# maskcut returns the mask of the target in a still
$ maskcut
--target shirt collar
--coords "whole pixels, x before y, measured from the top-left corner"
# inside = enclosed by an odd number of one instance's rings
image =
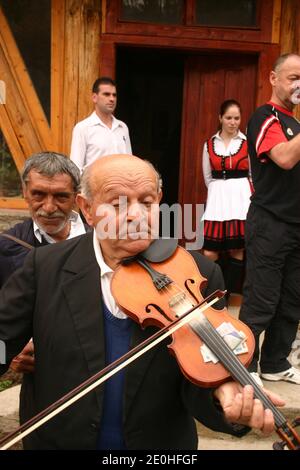
[[[105,263],[102,252],[100,244],[95,230],[93,232],[93,245],[96,259],[100,269],[101,276],[102,278],[105,274],[112,273],[113,273],[113,270]]]
[[[90,124],[91,126],[100,125],[106,128],[108,128],[108,127],[100,118],[97,114],[95,110],[90,116]],[[112,125],[111,130],[120,126],[122,126],[122,123],[112,115]]]
[[[233,137],[233,139],[237,139],[246,140],[246,136],[239,130],[236,136]],[[213,137],[217,138],[219,140],[223,141],[222,137],[220,135],[220,131],[218,131]]]
[[[86,231],[83,223],[81,218],[77,212],[73,211],[72,210],[69,220],[71,224],[70,231],[70,232],[67,238],[68,239],[72,238],[78,235],[80,235],[86,233]],[[42,238],[43,238],[50,244],[56,243],[56,242],[53,238],[37,225],[35,221],[33,219],[33,226],[34,234],[37,240],[41,243],[42,243]]]
[[[289,116],[292,116],[293,118],[293,112],[276,104],[271,101],[270,101],[266,103],[272,106],[281,112]]]

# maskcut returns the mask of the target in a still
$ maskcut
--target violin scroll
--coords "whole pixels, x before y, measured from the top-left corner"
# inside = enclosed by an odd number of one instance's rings
[[[283,441],[277,441],[273,443],[273,450],[300,450],[300,439],[298,433],[294,429],[300,426],[300,417],[297,417],[291,424],[287,423],[284,427],[276,429],[278,434],[279,434]]]

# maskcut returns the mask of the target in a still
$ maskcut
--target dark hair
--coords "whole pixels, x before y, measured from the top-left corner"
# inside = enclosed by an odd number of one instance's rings
[[[112,78],[108,77],[99,77],[94,83],[92,88],[92,92],[94,93],[98,93],[99,91],[99,86],[102,84],[107,85],[111,85],[115,87],[116,87],[116,83],[115,82]]]
[[[237,101],[233,99],[230,99],[226,100],[221,104],[219,114],[221,117],[225,114],[229,107],[233,106],[237,106],[241,113],[241,107],[238,101]]]
[[[65,174],[69,175],[72,181],[73,185],[74,192],[79,192],[80,186],[80,171],[74,162],[69,159],[66,155],[60,153],[44,151],[33,155],[26,160],[21,176],[22,183],[26,185],[28,181],[30,171],[34,170],[44,176],[48,177],[52,177],[58,174]]]
[[[241,113],[241,107],[238,101],[237,101],[233,99],[227,99],[220,105],[219,116],[221,116],[222,117],[231,106],[237,106]],[[222,128],[220,121],[218,124],[218,130],[219,132]]]
[[[294,56],[300,58],[300,57],[298,54],[294,53],[287,53],[280,55],[276,60],[273,65],[272,71],[278,72],[280,68],[281,65],[289,58]]]

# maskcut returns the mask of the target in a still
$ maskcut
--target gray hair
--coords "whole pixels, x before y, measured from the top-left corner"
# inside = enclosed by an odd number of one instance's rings
[[[91,178],[91,169],[92,165],[90,165],[84,169],[81,180],[81,191],[84,196],[87,200],[92,200],[93,196],[93,192],[91,188],[90,182]],[[147,160],[142,160],[147,164],[148,164],[155,174],[157,182],[157,191],[158,193],[162,190],[163,184],[162,178],[160,174],[151,162]]]
[[[279,72],[280,69],[282,64],[288,59],[291,57],[296,57],[300,59],[300,57],[298,54],[294,53],[286,53],[284,54],[283,54],[278,57],[273,65],[273,69],[272,70],[276,72]]]
[[[26,186],[28,182],[29,178],[29,174],[32,169],[44,176],[48,177],[52,177],[58,174],[66,174],[70,176],[73,184],[73,188],[75,193],[79,192],[80,188],[80,171],[76,165],[65,155],[60,153],[44,151],[33,155],[26,160],[21,176],[22,183]]]

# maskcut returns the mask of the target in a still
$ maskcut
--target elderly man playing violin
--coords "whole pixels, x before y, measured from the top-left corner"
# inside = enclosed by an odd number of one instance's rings
[[[159,176],[150,163],[133,156],[115,155],[102,158],[86,169],[82,181],[82,191],[77,201],[88,223],[95,228],[93,232],[68,241],[34,250],[28,256],[22,269],[13,274],[0,295],[0,339],[6,343],[7,365],[32,336],[35,344],[34,409],[27,410],[28,418],[36,414],[129,350],[153,334],[157,329],[150,325],[143,329],[122,310],[112,294],[111,283],[114,274],[125,259],[131,258],[153,246],[153,220],[158,214],[152,210],[162,197]],[[171,341],[167,339],[150,350],[98,387],[40,427],[25,439],[25,449],[196,449],[198,441],[194,417],[214,430],[241,436],[253,427],[268,435],[275,429],[273,412],[256,399],[252,385],[242,386],[232,380],[213,388],[200,387],[187,380],[166,346]],[[204,295],[223,288],[223,281],[218,266],[195,252],[193,257],[202,275],[208,280]],[[265,390],[271,404],[280,406],[285,403],[278,397]],[[133,286],[132,302],[142,286],[137,279]],[[134,223],[141,212],[147,225]],[[1,365],[1,373],[7,366]]]

